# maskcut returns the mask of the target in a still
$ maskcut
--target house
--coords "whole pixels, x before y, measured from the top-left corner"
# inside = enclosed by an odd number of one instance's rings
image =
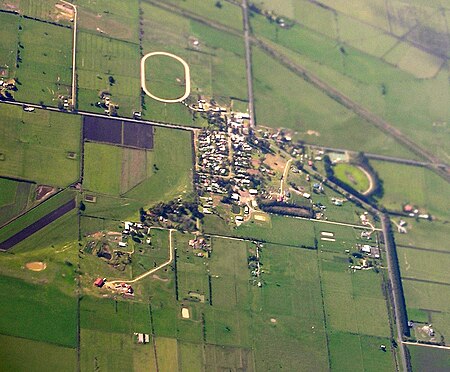
[[[104,285],[105,281],[104,277],[103,279],[99,277],[100,278],[98,278],[94,281],[94,285],[100,288]]]
[[[120,242],[118,243],[119,247],[127,247],[127,242]]]
[[[255,189],[250,189],[248,190],[250,195],[257,195],[258,193],[259,192]]]
[[[403,211],[407,213],[411,213],[414,209],[414,207],[412,205],[408,204],[403,207]]]

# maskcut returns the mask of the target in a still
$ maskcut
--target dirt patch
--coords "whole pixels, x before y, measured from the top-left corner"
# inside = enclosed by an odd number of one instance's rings
[[[316,131],[312,130],[307,130],[306,134],[309,135],[313,135],[319,137],[320,135],[320,133]]]
[[[123,152],[120,191],[121,194],[125,193],[146,179],[147,175],[147,156],[146,151],[142,150],[128,148],[124,148]]]
[[[57,189],[51,186],[43,185],[38,185],[36,189],[36,193],[35,200],[37,201],[41,201],[47,198],[51,195],[56,192]]]
[[[277,155],[267,154],[263,164],[265,164],[271,168],[272,170],[277,171],[283,173],[287,161],[284,159],[279,155]]]
[[[37,272],[42,271],[46,269],[46,264],[43,262],[35,261],[37,262],[30,262],[25,265],[25,266],[28,270],[35,271]]]

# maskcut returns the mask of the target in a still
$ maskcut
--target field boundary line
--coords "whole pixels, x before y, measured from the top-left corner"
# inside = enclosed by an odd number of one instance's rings
[[[73,40],[72,41],[73,44],[72,49],[72,89],[71,93],[72,107],[76,107],[76,52],[77,30],[77,21],[78,17],[77,8],[75,5],[69,2],[64,0],[59,0],[63,3],[67,5],[72,7],[74,12]]]
[[[427,347],[434,348],[450,350],[450,346],[437,345],[429,344],[422,343],[418,342],[402,341],[403,344],[410,345]]]

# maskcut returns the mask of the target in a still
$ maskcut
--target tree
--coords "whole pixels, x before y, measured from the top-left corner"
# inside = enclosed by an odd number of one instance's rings
[[[215,6],[220,9],[222,8],[222,5],[220,1],[216,1]]]
[[[108,78],[110,86],[113,86],[115,84],[115,80],[113,76],[109,76],[109,78]]]

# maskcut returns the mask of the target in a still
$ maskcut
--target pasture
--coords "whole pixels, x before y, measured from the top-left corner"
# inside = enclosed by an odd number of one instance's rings
[[[1,226],[12,218],[18,215],[26,209],[29,202],[30,194],[33,189],[33,185],[29,183],[13,181],[4,178],[0,178],[0,189],[2,192],[0,198],[0,226]]]
[[[440,284],[431,282],[402,279],[407,308],[415,311],[420,310],[427,314],[427,322],[432,323],[434,329],[446,338],[450,336],[450,301],[448,300],[450,295],[450,286],[446,283]]]
[[[251,221],[235,229],[231,235],[260,240],[276,244],[313,248],[315,247],[315,239],[314,224],[310,221],[288,217],[272,215],[269,222],[265,222]]]
[[[2,361],[2,371],[7,372],[12,372],[20,370],[35,371],[49,370],[60,371],[76,372],[76,350],[72,348],[64,347],[48,343],[31,340],[15,337],[0,335],[0,342],[2,345],[0,352],[0,357]]]
[[[144,34],[143,39],[144,53],[162,51],[173,53],[184,59],[189,64],[191,75],[191,101],[196,101],[198,96],[213,97],[219,104],[229,104],[231,96],[245,101],[247,97],[244,52],[243,40],[238,37],[212,28],[204,24],[188,19],[146,3],[142,4],[144,22],[143,24]],[[145,107],[144,114],[153,119],[197,126],[204,124],[204,120],[198,115],[192,116],[184,106],[179,104],[167,104],[155,101],[149,97],[145,97]],[[184,92],[182,66],[177,62],[173,62],[177,64],[172,71],[159,69],[157,74],[147,76],[147,86],[151,87],[154,82],[156,90],[160,86],[161,93],[168,97],[176,98],[181,95],[179,91]],[[156,63],[156,57],[151,57],[146,64],[147,70],[152,63]]]
[[[50,343],[72,348],[76,347],[76,318],[77,314],[76,305],[76,298],[63,293],[54,285],[32,284],[19,279],[5,276],[0,276],[0,300],[2,304],[2,316],[0,320],[0,333],[6,335],[21,337]],[[14,296],[10,295],[14,292]]]
[[[435,349],[421,346],[408,345],[408,350],[410,354],[411,358],[412,367],[417,371],[432,370],[436,372],[445,372],[450,364],[450,350]]]
[[[252,53],[253,63],[253,81],[255,92],[255,108],[259,124],[271,127],[286,127],[297,132],[296,136],[308,143],[334,147],[339,147],[357,151],[363,151],[394,155],[395,154],[404,154],[403,150],[392,140],[368,123],[301,78],[258,49],[254,48]]]
[[[100,99],[101,92],[109,92],[111,96],[111,101],[119,106],[118,116],[131,117],[134,111],[140,111],[140,56],[138,44],[131,43],[87,32],[81,31],[78,36],[77,47],[78,103],[78,109],[103,113],[104,109],[94,106]]]
[[[325,2],[327,8],[314,4],[305,5],[306,1],[301,2],[275,2],[263,7],[273,7],[283,15],[285,11],[301,24],[286,30],[270,23],[262,16],[252,16],[252,26],[255,33],[277,44],[277,49],[294,62],[298,63],[374,113],[385,118],[415,141],[444,159],[449,151],[449,139],[447,131],[448,111],[444,103],[449,99],[447,72],[445,68],[440,68],[439,56],[446,49],[443,25],[446,21],[441,12],[434,10],[424,12],[422,6],[412,5],[405,6],[412,12],[399,15],[408,9],[394,11],[395,16],[389,15],[389,23],[398,28],[402,18],[409,26],[400,33],[413,30],[408,36],[420,49],[412,48],[409,40],[405,50],[404,44],[390,50],[397,37],[379,29],[380,25],[387,26],[387,16],[380,11],[385,5],[375,5],[369,2],[363,2],[354,7],[344,2]],[[402,148],[395,149],[395,145],[380,141],[380,149],[372,148],[371,153],[389,150],[401,152],[408,157],[415,156]],[[414,21],[410,18],[413,11],[421,15]],[[425,35],[433,41],[430,49],[429,39],[425,39]],[[420,31],[414,31],[417,21]]]
[[[327,317],[327,324],[330,330],[380,337],[390,337],[390,332],[386,301],[382,289],[383,275],[372,271],[359,271],[353,272],[348,269],[348,259],[346,255],[322,252],[320,256],[320,263],[325,309]]]
[[[46,23],[25,18],[21,18],[19,22],[21,28],[18,32],[18,39],[19,45],[17,50],[19,54],[18,66],[16,69],[15,77],[18,81],[17,88],[19,89],[14,94],[15,99],[19,101],[45,104],[49,106],[58,106],[58,95],[69,95],[71,87],[72,30],[65,27],[60,27]]]
[[[359,167],[349,164],[340,163],[334,166],[333,169],[335,176],[342,181],[359,192],[362,193],[369,189],[369,179],[365,174]]]
[[[37,206],[8,224],[4,226],[0,229],[0,242],[2,242],[23,230],[25,228],[31,225],[35,222],[44,217],[66,203],[75,197],[75,193],[69,190],[65,190],[46,200]]]
[[[17,46],[18,40],[19,18],[10,14],[4,13],[0,13],[0,22],[3,27],[2,37],[0,41],[0,66],[1,70],[0,75],[1,78],[10,77],[14,76],[14,73],[16,68]]]
[[[450,226],[444,221],[435,221],[431,222],[426,220],[417,220],[409,218],[410,219],[406,219],[407,225],[407,234],[403,234],[397,233],[395,236],[397,246],[406,247],[413,247],[443,251],[449,251],[447,236],[449,236],[450,230]]]
[[[390,210],[401,211],[404,204],[411,204],[416,206],[423,213],[427,213],[440,219],[444,219],[448,218],[448,211],[446,201],[450,199],[450,189],[447,182],[430,170],[423,167],[415,167],[379,161],[370,162],[383,182],[384,193],[379,202]]]
[[[43,184],[64,187],[76,181],[79,176],[80,166],[78,160],[68,158],[68,152],[80,153],[80,138],[81,122],[78,116],[40,110],[30,113],[25,112],[18,106],[0,105],[0,114],[3,119],[0,125],[4,134],[0,139],[0,145],[4,158],[0,163],[0,174],[34,181],[39,184]]]
[[[102,0],[93,1],[91,0],[79,0],[76,4],[78,9],[79,27],[102,36],[111,38],[125,40],[131,42],[138,43],[139,31],[139,24],[137,21],[139,14],[139,5],[137,0],[131,0],[126,2]]]

